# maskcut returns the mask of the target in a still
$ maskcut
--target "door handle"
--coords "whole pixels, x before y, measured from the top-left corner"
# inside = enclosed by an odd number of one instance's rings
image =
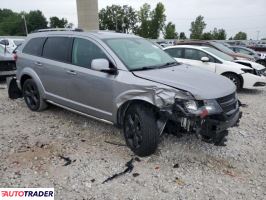
[[[68,74],[75,75],[77,74],[76,71],[72,70],[68,70],[70,71],[67,71]]]
[[[40,66],[42,66],[42,63],[38,62],[35,62],[35,65]]]

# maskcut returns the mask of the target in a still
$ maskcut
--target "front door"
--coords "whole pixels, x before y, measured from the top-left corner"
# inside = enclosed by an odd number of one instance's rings
[[[206,53],[200,50],[196,49],[185,48],[184,51],[184,57],[181,59],[180,60],[181,62],[195,66],[207,70],[214,72],[216,71],[216,64],[214,58],[209,55]],[[206,62],[201,61],[202,56],[203,57],[208,57],[210,61]]]
[[[108,59],[106,55],[100,47],[94,41],[87,39],[79,38],[75,38],[74,40],[72,52],[72,64],[71,68],[67,69],[66,73],[68,74],[68,82],[66,82],[66,88],[72,105],[70,106],[74,109],[82,112],[99,118],[111,121],[112,120],[113,98],[113,86],[116,76],[104,72],[96,71],[91,69],[91,63],[93,59],[103,58]]]

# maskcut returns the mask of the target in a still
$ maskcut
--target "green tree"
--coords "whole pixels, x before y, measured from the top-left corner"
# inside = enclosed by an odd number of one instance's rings
[[[122,7],[118,5],[113,5],[111,6],[107,6],[107,7],[100,10],[99,14],[99,18],[100,30],[114,30],[118,32],[125,32],[127,33],[136,31],[136,27],[138,20],[137,12],[130,6],[126,5]]]
[[[206,23],[204,21],[204,17],[200,15],[200,16],[197,17],[195,21],[191,22],[191,26],[190,31],[191,31],[190,38],[193,39],[200,39],[202,35],[204,30],[206,27]]]
[[[27,14],[26,15],[25,17],[27,21],[28,31],[29,33],[36,30],[40,29],[44,29],[48,27],[47,26],[48,23],[42,12],[39,10],[35,10],[37,11],[31,11]]]
[[[179,39],[182,40],[186,40],[187,38],[184,32],[180,32]]]
[[[200,39],[205,40],[213,40],[213,36],[212,32],[206,32],[202,34]]]
[[[234,37],[234,40],[247,40],[247,34],[244,32],[240,32],[242,31],[238,32]]]
[[[164,39],[178,39],[178,33],[176,32],[176,28],[174,24],[171,22],[169,22],[164,28],[164,33],[163,31],[164,37]]]
[[[212,33],[212,39],[217,40],[226,40],[226,35],[227,37],[226,31],[224,29],[220,29],[214,28],[214,29]]]
[[[50,17],[50,23],[49,21],[50,27],[51,28],[63,28],[67,26],[68,24],[67,18],[66,20],[65,18],[59,19],[58,17],[54,16],[52,17]]]
[[[0,35],[25,35],[24,25],[23,20],[21,16],[21,14],[16,13],[11,10],[7,9],[0,9]]]
[[[130,6],[124,5],[123,8],[123,15],[122,24],[123,32],[127,33],[131,32],[135,33],[136,32],[138,20],[138,16],[136,10],[134,9]]]
[[[162,31],[165,24],[166,18],[165,12],[165,8],[163,4],[162,3],[158,3],[153,11],[152,10],[151,17],[151,21],[150,34],[150,38],[155,39],[156,39],[160,36],[160,32]]]
[[[141,37],[148,38],[150,37],[150,27],[151,21],[150,16],[151,18],[151,7],[150,5],[146,3],[141,7],[138,15],[139,15],[140,26],[138,27],[137,34],[141,36]]]

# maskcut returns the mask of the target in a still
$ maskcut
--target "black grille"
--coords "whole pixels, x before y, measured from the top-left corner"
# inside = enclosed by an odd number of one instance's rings
[[[15,62],[3,62],[1,63],[0,61],[0,71],[11,71],[16,70],[16,66]]]
[[[237,101],[236,94],[234,93],[227,96],[223,97],[217,99],[217,101],[223,110],[226,114],[229,114],[236,109],[237,109],[238,103],[238,99]]]

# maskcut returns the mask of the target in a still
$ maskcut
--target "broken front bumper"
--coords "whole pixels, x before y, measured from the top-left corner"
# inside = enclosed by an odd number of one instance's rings
[[[238,126],[239,123],[242,116],[242,112],[238,109],[236,112],[229,116],[225,114],[224,114],[217,116],[210,116],[205,119],[200,121],[200,127],[197,127],[197,134],[201,136],[202,136],[203,140],[207,142],[213,143],[217,145],[223,145],[225,141],[225,137],[229,134],[227,129],[231,127]]]
[[[203,118],[194,115],[187,112],[180,106],[176,107],[179,109],[170,110],[172,109],[167,109],[162,112],[164,119],[175,123],[178,127],[176,131],[178,131],[196,134],[200,139],[201,137],[204,141],[218,145],[224,145],[225,137],[229,134],[227,129],[231,127],[238,126],[241,116],[242,118],[242,113],[239,109],[238,104],[236,104],[237,107],[229,114],[224,112],[219,114],[213,115],[209,115]]]

